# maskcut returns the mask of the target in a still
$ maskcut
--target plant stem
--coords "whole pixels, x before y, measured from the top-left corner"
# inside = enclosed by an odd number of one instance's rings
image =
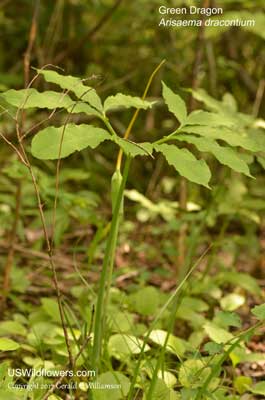
[[[94,335],[94,339],[92,357],[92,364],[94,368],[99,369],[100,367],[100,360],[102,344],[103,332],[103,323],[105,318],[104,305],[106,306],[105,301],[106,290],[106,286],[111,278],[111,274],[107,273],[109,272],[110,260],[112,260],[112,255],[115,251],[115,246],[114,246],[118,232],[118,227],[120,214],[119,213],[124,191],[128,175],[131,160],[128,156],[125,163],[122,181],[118,194],[113,214],[109,236],[107,241],[107,245],[104,257],[102,269],[100,277],[99,288],[96,309],[95,314]]]
[[[107,117],[103,117],[102,120],[103,122],[109,130],[111,134],[111,135],[116,136],[117,136],[117,135],[109,121]]]
[[[163,137],[160,139],[154,142],[156,143],[153,144],[162,144],[172,139],[174,139],[174,137],[178,132],[179,134],[179,129],[181,128],[179,128],[167,136]]]
[[[128,175],[130,163],[131,159],[127,157],[124,169],[124,173],[114,209],[109,236],[103,262],[102,271],[100,277],[99,290],[95,315],[94,336],[94,340],[92,356],[92,362],[94,367],[98,369],[100,368],[100,358],[102,347],[102,341],[104,328],[105,318],[103,309],[107,310],[108,300],[111,283],[116,245],[119,231],[120,213],[120,207],[122,202],[123,194]],[[156,74],[164,63],[164,59],[155,69],[150,76],[142,97],[143,101],[146,97],[151,84]],[[137,109],[134,114],[124,134],[124,139],[128,139],[134,124],[141,109]],[[110,132],[113,136],[117,135],[107,117],[103,117],[102,120]],[[123,151],[120,149],[117,157],[116,170],[120,170],[121,166]]]
[[[120,221],[121,221],[120,215],[118,216],[117,225],[116,223],[115,229],[113,233],[112,244],[110,254],[110,258],[109,265],[106,282],[107,282],[105,297],[105,310],[107,309],[108,303],[109,294],[111,285],[113,270],[115,255],[115,251],[117,243],[118,236],[119,230]]]

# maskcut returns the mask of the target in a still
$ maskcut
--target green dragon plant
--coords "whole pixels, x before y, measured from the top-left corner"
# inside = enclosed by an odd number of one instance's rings
[[[188,114],[184,100],[163,82],[162,87],[163,99],[170,113],[174,115],[176,128],[172,132],[162,135],[157,141],[136,143],[128,138],[140,110],[148,110],[156,106],[156,102],[152,102],[146,99],[147,92],[159,65],[150,77],[143,98],[118,93],[108,97],[103,102],[94,88],[85,85],[83,81],[76,77],[63,75],[53,70],[41,69],[37,70],[38,76],[43,76],[46,81],[60,87],[64,92],[47,90],[42,93],[33,88],[18,90],[12,89],[2,93],[0,97],[9,113],[13,113],[13,106],[20,111],[30,109],[50,109],[53,113],[57,110],[65,110],[67,114],[67,121],[59,127],[50,125],[34,134],[31,144],[31,154],[41,160],[60,160],[86,148],[95,149],[103,142],[110,141],[116,146],[119,153],[116,167],[111,182],[112,218],[99,283],[99,289],[97,297],[93,336],[92,366],[101,368],[101,357],[104,347],[104,330],[109,289],[111,284],[115,251],[120,223],[123,217],[123,198],[132,158],[145,156],[154,158],[157,153],[162,153],[168,164],[189,181],[210,189],[211,169],[206,161],[210,154],[219,162],[237,173],[252,177],[249,165],[257,159],[263,166],[265,162],[265,139],[261,122],[251,116],[238,112],[235,101],[231,95],[225,95],[221,101],[212,98],[203,90],[191,91],[196,100],[204,103],[207,110],[197,110]],[[111,120],[112,111],[124,111],[131,108],[136,110],[123,138],[113,128]],[[99,120],[97,124],[76,124],[69,121],[72,115],[81,113]],[[147,398],[152,398],[153,381]],[[21,141],[27,140],[27,133],[19,137]],[[126,155],[122,164],[122,153]],[[196,155],[190,150],[195,148]],[[189,149],[184,148],[188,142]],[[7,138],[0,135],[8,142]]]

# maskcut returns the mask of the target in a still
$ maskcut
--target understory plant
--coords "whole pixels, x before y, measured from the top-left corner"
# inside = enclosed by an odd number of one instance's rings
[[[16,152],[18,159],[28,171],[36,194],[58,301],[59,314],[68,353],[68,365],[75,369],[79,358],[88,350],[90,365],[100,373],[109,368],[101,361],[106,359],[111,347],[119,351],[119,346],[125,348],[122,353],[139,356],[134,365],[129,363],[130,386],[119,372],[117,378],[124,390],[122,396],[132,400],[142,389],[145,399],[159,398],[159,386],[162,391],[162,398],[219,399],[228,398],[225,390],[218,388],[220,381],[219,377],[222,366],[231,355],[240,357],[235,351],[243,351],[243,342],[260,327],[261,322],[245,330],[239,330],[234,336],[225,329],[230,326],[239,327],[238,320],[228,306],[215,322],[197,319],[199,326],[204,325],[204,334],[200,328],[199,344],[206,333],[211,340],[206,346],[207,356],[201,357],[196,347],[183,342],[173,335],[175,321],[181,309],[193,309],[204,312],[205,304],[193,302],[191,289],[186,285],[195,267],[189,266],[177,288],[162,306],[147,332],[143,332],[143,341],[134,335],[123,335],[113,338],[109,347],[107,331],[107,312],[109,308],[115,253],[120,226],[126,217],[124,206],[124,193],[132,159],[139,157],[155,158],[157,154],[162,154],[169,165],[190,182],[211,190],[218,180],[212,173],[209,165],[213,159],[236,173],[253,179],[250,166],[257,161],[264,166],[265,154],[265,138],[261,121],[238,111],[235,99],[228,93],[221,100],[216,100],[202,90],[191,91],[191,95],[205,106],[206,110],[201,109],[188,113],[185,100],[162,81],[162,100],[170,112],[172,131],[161,133],[161,137],[151,142],[134,142],[130,135],[140,111],[158,107],[159,102],[147,100],[148,89],[162,62],[150,76],[142,98],[118,93],[108,97],[103,102],[94,87],[85,86],[85,81],[78,78],[64,75],[54,70],[44,68],[38,70],[33,82],[41,76],[48,83],[58,86],[62,91],[48,90],[41,92],[31,86],[21,90],[8,90],[0,95],[2,106],[13,122],[16,130],[16,139],[12,141],[7,134],[0,133],[3,140]],[[112,215],[95,303],[95,317],[77,353],[73,354],[70,336],[75,336],[69,325],[69,316],[64,308],[59,287],[54,256],[54,236],[49,239],[42,201],[42,194],[39,188],[32,160],[57,160],[55,196],[52,223],[53,236],[56,231],[57,203],[60,196],[60,168],[62,159],[88,148],[93,150],[106,141],[113,143],[113,151],[117,151],[117,160],[109,187],[112,206]],[[132,108],[136,109],[123,137],[118,134],[112,122],[112,112],[126,112]],[[45,120],[29,128],[25,123],[25,113],[31,109],[47,109],[52,111]],[[172,353],[181,363],[178,377],[180,389],[166,366],[166,353]],[[145,354],[150,348],[150,341],[162,349],[160,356],[145,363]],[[93,118],[94,124],[85,123],[79,124],[72,122],[77,113]],[[64,119],[59,126],[52,126],[49,121],[60,112],[64,112]],[[157,329],[156,325],[167,313],[167,330]],[[260,320],[264,320],[264,307],[255,314]],[[148,383],[142,381],[141,370],[148,376]],[[185,352],[193,354],[188,360],[183,360]],[[128,358],[120,356],[121,363],[127,364]],[[174,383],[165,386],[166,377]],[[30,149],[28,153],[28,139],[32,136]],[[39,130],[41,124],[46,126]]]

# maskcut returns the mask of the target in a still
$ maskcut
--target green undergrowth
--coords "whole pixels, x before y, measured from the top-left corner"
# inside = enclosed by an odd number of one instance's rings
[[[249,304],[262,301],[262,293],[255,279],[244,273],[239,273],[232,269],[225,268],[213,276],[203,278],[203,273],[196,271],[184,285],[179,298],[174,332],[169,335],[165,348],[165,356],[161,368],[158,372],[152,399],[198,399],[240,399],[244,393],[264,395],[265,391],[263,383],[237,373],[232,376],[230,370],[239,371],[244,364],[265,362],[265,353],[251,351],[247,344],[253,339],[253,335],[262,335],[261,321],[265,319],[265,305],[255,307],[250,310]],[[133,398],[148,398],[148,393],[155,366],[166,340],[168,328],[168,320],[172,309],[171,292],[166,292],[150,285],[143,274],[136,282],[131,281],[125,289],[111,288],[110,301],[106,313],[107,317],[102,360],[103,369],[99,375],[93,377],[93,366],[90,359],[94,341],[92,337],[76,364],[76,370],[88,372],[91,376],[69,377],[65,381],[74,383],[78,386],[73,393],[81,399],[85,399],[87,391],[96,399],[104,399],[105,389],[90,388],[94,382],[102,384],[114,384],[118,381],[119,388],[110,390],[110,399],[126,399],[129,392],[130,382],[140,358],[140,371],[136,378]],[[25,399],[27,395],[34,399],[41,399],[45,392],[39,388],[53,383],[52,373],[68,370],[68,355],[63,332],[60,323],[60,315],[56,299],[52,297],[41,297],[37,305],[12,298],[16,307],[13,316],[0,323],[0,349],[6,355],[5,361],[1,363],[1,393],[9,394],[10,398]],[[86,337],[91,323],[97,287],[88,283],[86,288],[81,282],[70,288],[71,295],[64,304],[67,317],[70,341],[73,354],[77,354],[83,341]],[[17,368],[25,370],[33,367],[37,371],[44,369],[50,373],[50,377],[31,377],[9,376],[8,368],[13,370]],[[33,389],[9,389],[16,381],[16,385],[31,384]],[[59,388],[50,399],[64,398]],[[199,398],[201,388],[203,394]]]

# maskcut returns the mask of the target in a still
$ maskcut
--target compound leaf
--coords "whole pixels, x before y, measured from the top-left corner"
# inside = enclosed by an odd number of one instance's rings
[[[199,110],[195,110],[197,111],[194,111],[190,114],[189,115],[185,121],[185,125],[202,125],[212,127],[222,126],[226,126],[231,127],[235,125],[235,120],[227,115],[219,113],[215,113]]]

